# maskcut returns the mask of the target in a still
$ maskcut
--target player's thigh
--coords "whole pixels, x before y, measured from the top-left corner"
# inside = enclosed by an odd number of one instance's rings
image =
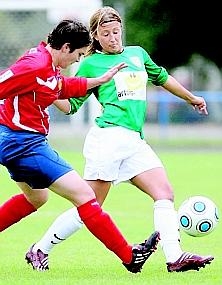
[[[26,198],[35,208],[39,208],[40,207],[47,202],[48,198],[48,190],[47,188],[43,189],[34,189],[30,187],[27,183],[23,182],[16,182],[16,183],[20,189],[21,189],[24,194]]]
[[[91,187],[89,186],[85,180],[83,180],[81,176],[74,170],[73,170],[63,175],[54,182],[49,186],[49,189],[73,203],[77,207],[93,199],[95,199],[95,194]]]

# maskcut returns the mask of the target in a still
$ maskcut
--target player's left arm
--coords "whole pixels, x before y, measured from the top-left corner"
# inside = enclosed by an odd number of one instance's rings
[[[163,85],[161,86],[163,87],[168,91],[178,97],[184,100],[189,104],[196,110],[201,114],[208,115],[207,106],[206,102],[204,98],[199,96],[196,96],[193,94],[178,82],[173,76],[169,75],[167,79]]]

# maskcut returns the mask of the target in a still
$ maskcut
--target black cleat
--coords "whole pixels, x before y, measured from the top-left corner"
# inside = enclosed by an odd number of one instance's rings
[[[32,245],[28,252],[27,252],[25,256],[25,261],[26,259],[27,263],[32,265],[33,270],[42,271],[44,271],[49,270],[48,263],[48,254],[43,253],[39,248],[36,253],[35,251],[34,253],[33,249],[34,245]]]
[[[143,266],[152,253],[156,251],[158,243],[160,239],[160,235],[158,231],[156,231],[144,242],[140,244],[136,245],[133,246],[132,251],[132,256],[133,254],[132,260],[129,264],[123,263],[127,270],[133,273],[136,273],[141,272]]]

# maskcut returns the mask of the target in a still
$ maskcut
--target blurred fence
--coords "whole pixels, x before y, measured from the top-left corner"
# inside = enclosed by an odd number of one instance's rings
[[[13,62],[29,48],[35,45],[40,41],[46,39],[48,32],[52,29],[52,24],[48,20],[46,11],[36,10],[25,11],[9,10],[0,10],[0,28],[1,26],[0,39],[1,44],[0,47],[0,69],[3,69],[8,66]]]
[[[161,125],[166,125],[170,123],[207,123],[212,122],[210,123],[220,124],[222,121],[222,92],[211,91],[192,91],[195,95],[204,97],[207,103],[209,115],[207,117],[199,114],[198,112],[194,112],[193,108],[185,102],[179,98],[171,94],[164,91],[157,91],[148,95],[149,106],[148,111],[149,109],[151,113],[149,117],[149,110],[148,113],[148,120],[150,120],[158,123]],[[152,114],[152,106],[156,112]]]

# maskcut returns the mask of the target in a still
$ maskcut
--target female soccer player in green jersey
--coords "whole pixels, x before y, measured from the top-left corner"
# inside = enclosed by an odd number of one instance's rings
[[[184,100],[200,113],[204,115],[208,115],[205,98],[195,96],[185,88],[166,71],[166,69],[154,63],[147,52],[141,46],[122,46],[122,20],[117,11],[110,7],[103,7],[95,12],[90,19],[90,30],[92,38],[92,42],[85,57],[80,64],[77,76],[92,77],[98,77],[112,66],[122,62],[126,63],[127,67],[119,71],[112,80],[88,92],[87,96],[80,98],[72,98],[68,101],[57,101],[57,108],[68,114],[74,114],[92,93],[102,106],[102,114],[95,119],[95,124],[90,130],[86,138],[83,151],[85,158],[84,178],[93,189],[99,202],[103,203],[112,185],[125,181],[129,181],[137,188],[152,198],[154,202],[154,229],[160,232],[160,242],[166,261],[168,272],[178,271],[197,270],[214,260],[212,256],[202,256],[186,252],[181,249],[176,212],[174,206],[174,199],[173,190],[161,161],[144,139],[143,130],[147,109],[147,86],[148,82],[162,87],[176,96]],[[83,225],[75,210],[70,209],[58,217],[40,241],[33,246],[32,251],[40,263],[48,258],[48,254],[54,245],[64,240],[79,229]],[[76,223],[73,222],[73,216],[76,216]]]

